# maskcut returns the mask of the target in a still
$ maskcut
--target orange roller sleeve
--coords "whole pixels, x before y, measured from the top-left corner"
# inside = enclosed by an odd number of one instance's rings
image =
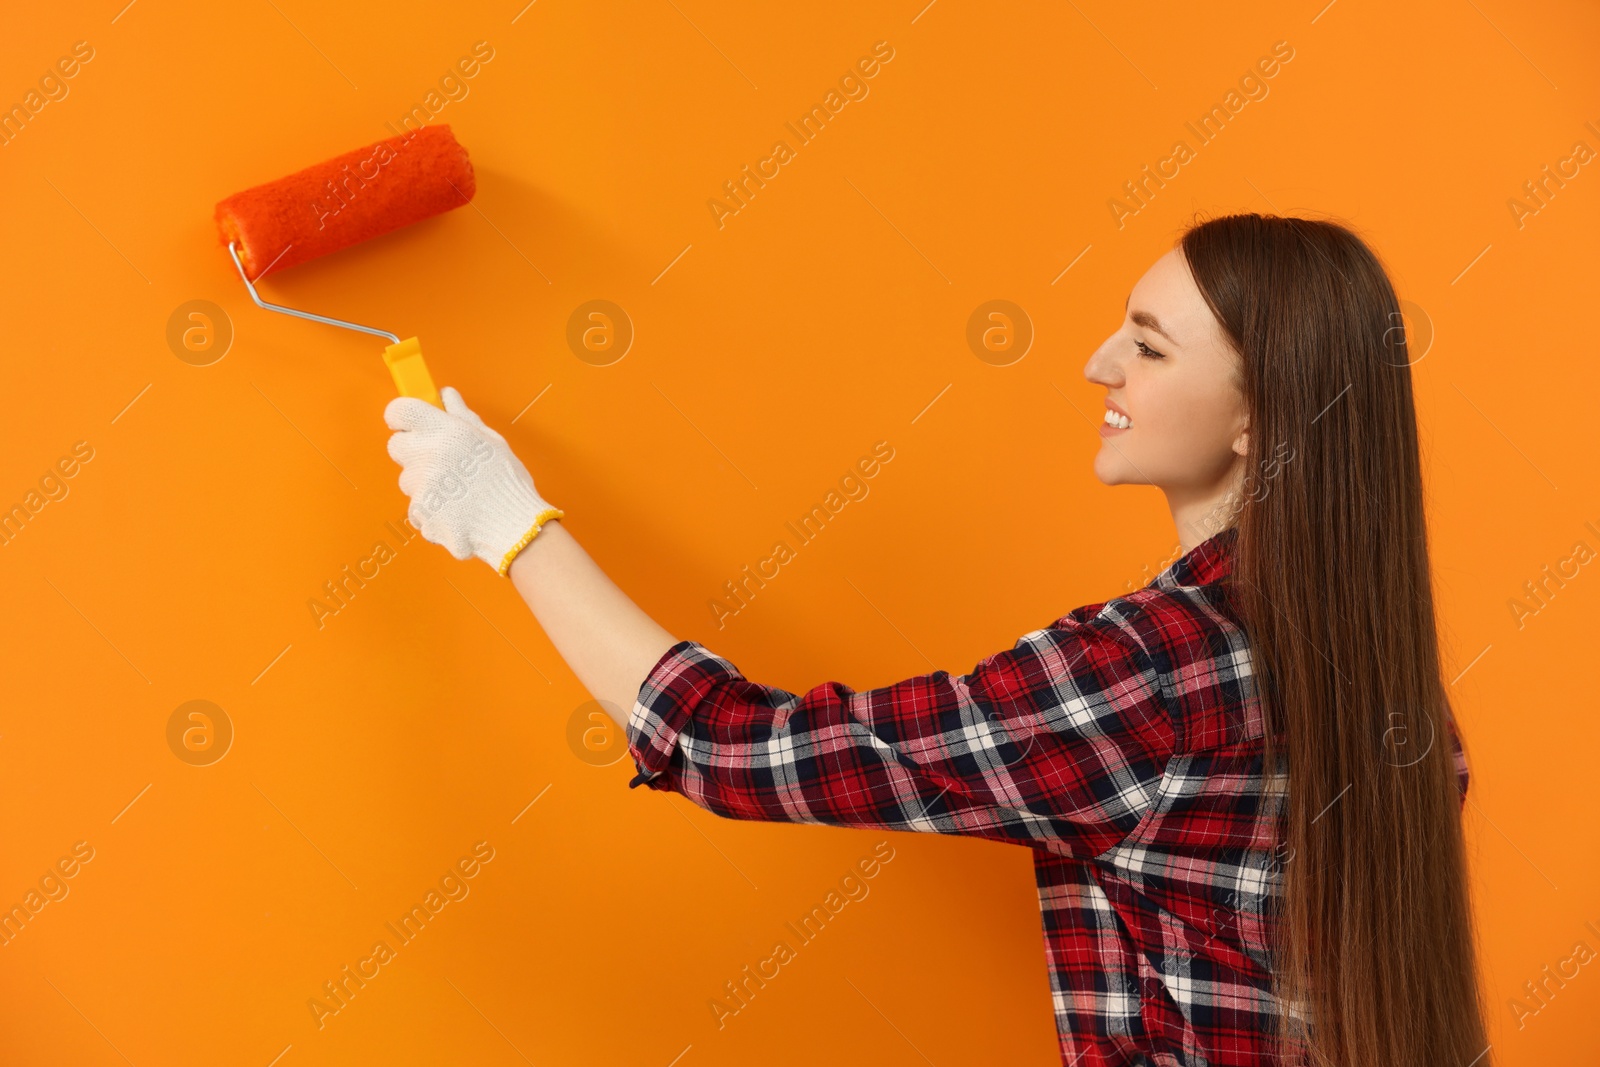
[[[350,152],[231,196],[216,204],[215,215],[223,247],[234,241],[247,277],[252,281],[269,272],[282,270],[466,204],[475,193],[474,171],[465,149],[456,141],[448,125],[436,125]]]

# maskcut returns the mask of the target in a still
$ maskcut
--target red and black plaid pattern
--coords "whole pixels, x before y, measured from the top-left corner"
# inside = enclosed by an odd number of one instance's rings
[[[675,791],[723,817],[978,836],[1027,846],[1033,856],[1062,1062],[1073,1067],[1134,1064],[1186,1067],[1267,1064],[1276,1003],[1269,991],[1267,909],[1280,883],[1284,786],[1281,756],[1262,804],[1262,726],[1246,636],[1224,595],[1236,531],[1231,527],[1190,551],[1141,591],[1074,611],[957,677],[942,670],[860,693],[836,681],[799,695],[746,680],[731,663],[689,639],[664,652],[642,685],[626,731],[638,774],[629,785]],[[1457,773],[1464,803],[1468,768],[1452,723]]]

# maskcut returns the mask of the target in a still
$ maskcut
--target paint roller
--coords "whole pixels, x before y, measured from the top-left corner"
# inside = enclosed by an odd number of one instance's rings
[[[475,193],[474,171],[465,149],[455,139],[448,125],[423,126],[407,135],[371,144],[218,201],[214,212],[220,235],[254,302],[264,309],[388,338],[384,358],[400,395],[420,398],[436,406],[442,406],[416,337],[401,340],[395,333],[263,301],[253,283],[263,277],[467,204]]]

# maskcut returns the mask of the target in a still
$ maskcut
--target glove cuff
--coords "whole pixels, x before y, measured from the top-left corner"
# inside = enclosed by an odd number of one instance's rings
[[[564,517],[564,511],[553,506],[546,506],[537,516],[528,531],[512,545],[496,567],[497,575],[507,576],[511,565],[518,554],[537,536],[545,522]]]

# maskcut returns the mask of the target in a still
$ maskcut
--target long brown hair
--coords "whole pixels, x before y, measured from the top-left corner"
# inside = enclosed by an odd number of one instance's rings
[[[1250,474],[1238,513],[1230,596],[1247,631],[1266,730],[1264,768],[1273,768],[1280,743],[1287,762],[1288,783],[1273,971],[1282,1059],[1333,1067],[1487,1067],[1490,1062],[1476,962],[1459,790],[1450,738],[1452,714],[1441,673],[1410,366],[1413,360],[1395,291],[1378,258],[1356,234],[1332,221],[1244,213],[1194,223],[1178,241],[1195,281],[1238,355],[1238,375],[1248,417]],[[1308,1029],[1290,1019],[1289,1004],[1310,1013]]]

